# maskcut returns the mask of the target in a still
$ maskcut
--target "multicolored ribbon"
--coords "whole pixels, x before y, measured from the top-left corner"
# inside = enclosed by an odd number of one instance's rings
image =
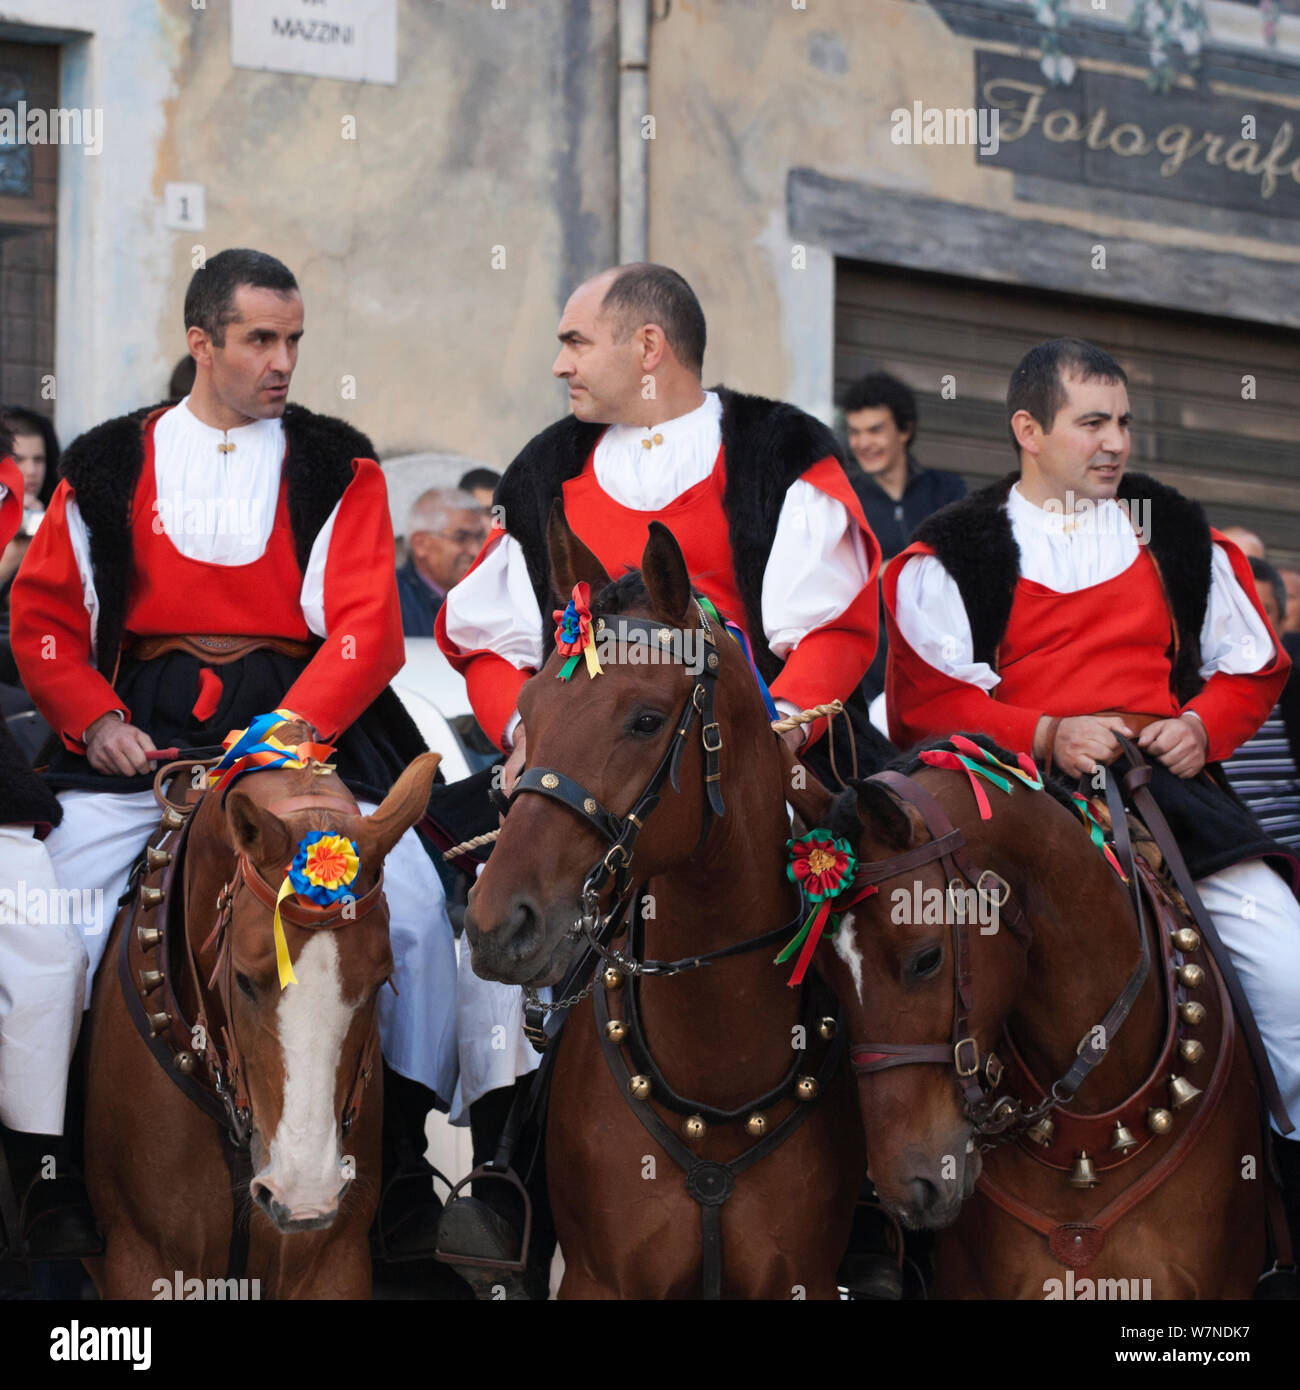
[[[574,585],[571,599],[563,610],[553,610],[553,617],[557,625],[555,635],[556,647],[560,654],[568,658],[557,675],[560,680],[568,681],[578,666],[580,659],[585,659],[589,679],[604,674],[598,659],[592,628],[592,617],[590,607],[590,587],[585,581]]]
[[[815,905],[794,937],[773,961],[780,965],[799,952],[793,972],[787,983],[791,988],[801,984],[822,935],[833,935],[838,930],[841,913],[879,890],[876,885],[869,885],[833,912],[834,901],[852,885],[858,862],[848,841],[834,836],[829,830],[820,828],[787,842],[789,857],[787,876],[799,887],[804,898]]]
[[[1018,767],[1009,765],[984,748],[961,735],[954,735],[948,741],[956,751],[933,749],[919,753],[919,760],[930,766],[950,770],[965,771],[968,775],[982,821],[990,819],[992,812],[987,796],[977,779],[985,779],[1009,795],[1011,791],[1010,777],[1014,777],[1033,790],[1042,790],[1043,781],[1031,759],[1023,753],[1017,753]]]
[[[355,842],[335,831],[312,831],[303,837],[277,894],[273,923],[277,966],[281,989],[296,981],[281,918],[280,907],[285,898],[295,894],[320,906],[330,906],[348,895],[360,872],[359,853]]]
[[[224,753],[221,759],[209,772],[209,784],[224,796],[238,778],[249,772],[282,767],[304,769],[312,764],[325,762],[335,750],[334,745],[311,742],[285,745],[269,731],[284,723],[296,720],[298,716],[283,708],[259,716],[244,730],[232,730],[223,740]]]
[[[1106,843],[1104,829],[1096,818],[1087,799],[1077,792],[1070,792],[1071,797],[1088,831],[1091,842],[1106,859],[1111,867],[1126,885],[1129,881],[1112,850]]]

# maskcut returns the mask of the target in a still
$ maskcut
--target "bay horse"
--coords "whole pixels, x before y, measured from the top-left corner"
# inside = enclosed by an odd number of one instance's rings
[[[601,944],[590,993],[578,976],[568,988],[579,994],[557,1039],[546,1127],[546,1164],[557,1236],[565,1259],[561,1298],[832,1298],[865,1163],[851,1078],[837,1059],[835,1005],[823,986],[790,989],[773,956],[799,927],[799,896],[786,874],[783,754],[744,651],[695,599],[678,543],[664,525],[652,521],[640,568],[614,582],[555,510],[548,530],[553,589],[562,596],[589,586],[592,635],[616,639],[597,678],[581,667],[564,681],[565,652],[557,650],[520,693],[528,757],[489,861],[469,896],[465,925],[475,970],[485,978],[536,987],[559,982],[581,947],[577,929]],[[593,922],[622,931],[618,902],[635,900],[623,950],[604,944]],[[697,642],[700,658],[693,676],[682,657]],[[671,659],[649,664],[657,644]]]
[[[1127,855],[1128,827],[1115,789],[1108,809],[1121,853],[1146,890],[1140,915],[1127,887],[1103,853],[1099,812],[1090,832],[1069,793],[1051,782],[1037,789],[1014,773],[1034,768],[985,738],[957,736],[838,794],[828,828],[857,847],[857,887],[875,887],[818,947],[817,962],[846,1009],[871,1178],[883,1203],[908,1227],[937,1229],[933,1297],[949,1298],[1150,1297],[1163,1299],[1248,1298],[1265,1264],[1267,1153],[1256,1080],[1219,972],[1184,914],[1174,909],[1142,855]],[[1009,791],[979,790],[957,755],[1000,777]]]
[[[365,1298],[370,1292],[369,1231],[378,1199],[382,1097],[378,1082],[362,1105],[378,1044],[377,996],[393,969],[382,880],[382,860],[424,811],[439,756],[425,753],[409,764],[375,812],[362,816],[351,793],[328,765],[273,768],[242,777],[224,797],[218,789],[192,791],[187,807],[164,801],[161,837],[152,841],[131,901],[119,911],[93,995],[87,1084],[86,1181],[106,1242],[105,1255],[85,1263],[104,1298],[152,1298],[157,1283],[233,1298],[231,1279],[259,1279],[261,1298]],[[313,831],[333,831],[353,841],[360,868],[344,899],[322,907],[291,895],[279,906],[284,942],[295,981],[282,986],[273,923],[277,892],[301,839]],[[305,725],[287,722],[275,730],[282,743],[293,746],[312,738]]]

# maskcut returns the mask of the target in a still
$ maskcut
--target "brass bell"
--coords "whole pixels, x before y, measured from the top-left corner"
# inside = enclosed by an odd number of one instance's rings
[[[602,983],[607,990],[614,990],[622,987],[625,979],[623,972],[614,966],[607,966],[602,974]]]
[[[1112,1151],[1124,1152],[1136,1146],[1138,1142],[1131,1132],[1121,1121],[1117,1121],[1112,1137],[1111,1147]]]
[[[142,925],[137,928],[137,936],[140,947],[144,950],[150,950],[156,947],[162,938],[161,929],[146,927]]]
[[[1147,1126],[1154,1134],[1161,1135],[1167,1133],[1172,1126],[1173,1120],[1171,1112],[1166,1109],[1152,1106],[1148,1111],[1146,1120]]]
[[[173,807],[169,806],[163,812],[160,823],[163,828],[169,830],[178,830],[185,824],[185,814]]]
[[[160,888],[142,887],[140,891],[140,898],[143,909],[151,911],[161,904],[164,898],[164,891]]]
[[[1199,949],[1200,943],[1199,934],[1191,928],[1185,927],[1175,931],[1172,936],[1173,943],[1179,951],[1190,952]]]
[[[694,1143],[698,1142],[703,1138],[707,1127],[703,1118],[697,1114],[687,1117],[682,1126],[683,1133],[688,1141]]]
[[[634,1100],[646,1100],[651,1092],[651,1083],[649,1077],[643,1074],[636,1074],[630,1078],[627,1084],[629,1093]]]
[[[147,1018],[152,1035],[156,1037],[167,1029],[170,1021],[169,1015],[165,1012],[147,1014]]]
[[[1048,1147],[1052,1142],[1056,1126],[1050,1116],[1044,1115],[1027,1131],[1027,1137],[1034,1142],[1044,1147]]]
[[[193,1072],[196,1060],[194,1054],[188,1051],[181,1051],[176,1053],[173,1059],[173,1063],[177,1070],[183,1074],[188,1075]]]
[[[1196,1099],[1203,1092],[1184,1078],[1171,1074],[1170,1081],[1170,1089],[1171,1105],[1173,1109],[1181,1108]]]
[[[1189,988],[1196,988],[1204,984],[1204,971],[1199,965],[1192,963],[1181,965],[1177,972],[1180,982]]]
[[[795,1089],[795,1093],[798,1099],[805,1102],[814,1100],[818,1096],[819,1090],[818,1084],[814,1076],[802,1075],[797,1078]]]
[[[761,1112],[754,1112],[747,1119],[745,1123],[746,1132],[752,1137],[760,1137],[766,1133],[768,1126],[767,1117]]]
[[[1205,1007],[1197,1001],[1187,1001],[1179,1005],[1179,1014],[1183,1022],[1195,1026],[1204,1022],[1206,1015]]]
[[[153,871],[165,867],[171,863],[172,856],[169,852],[149,845],[146,850],[146,859],[148,870]]]
[[[1200,1061],[1204,1054],[1204,1046],[1199,1040],[1191,1039],[1183,1039],[1179,1044],[1179,1055],[1187,1064],[1194,1064]]]
[[[610,1019],[605,1026],[605,1037],[614,1044],[620,1044],[624,1042],[627,1036],[628,1030],[625,1022],[617,1019]]]
[[[1100,1181],[1096,1175],[1092,1162],[1086,1151],[1082,1151],[1078,1156],[1069,1182],[1072,1187],[1083,1189],[1093,1188],[1099,1185]]]
[[[162,972],[157,970],[140,970],[139,975],[142,991],[147,994],[157,989],[163,982],[164,976]]]
[[[823,1040],[830,1041],[836,1036],[837,1028],[837,1022],[835,1018],[829,1017],[822,1017],[818,1025],[818,1031],[819,1035]]]

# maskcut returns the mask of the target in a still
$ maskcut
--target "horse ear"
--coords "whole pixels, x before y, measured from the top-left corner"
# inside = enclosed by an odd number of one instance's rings
[[[430,752],[419,755],[404,770],[377,809],[363,819],[357,837],[362,863],[376,869],[403,834],[421,818],[427,808],[432,782],[442,755]]]
[[[226,800],[225,813],[235,847],[255,865],[261,864],[286,865],[292,857],[293,841],[287,827],[278,817],[259,805],[247,794],[233,789]]]
[[[692,597],[689,574],[681,549],[671,531],[659,521],[649,523],[649,536],[642,556],[641,571],[655,611],[675,626],[683,626]]]
[[[836,836],[846,839],[856,847],[864,830],[870,829],[873,835],[892,848],[905,849],[911,845],[919,826],[919,818],[914,822],[909,808],[901,804],[882,787],[867,780],[854,780],[834,798],[826,824]]]
[[[547,535],[551,569],[551,584],[554,592],[563,603],[567,601],[576,583],[587,582],[593,596],[610,583],[610,577],[596,557],[570,528],[565,517],[561,500],[557,497],[552,506],[548,521]]]

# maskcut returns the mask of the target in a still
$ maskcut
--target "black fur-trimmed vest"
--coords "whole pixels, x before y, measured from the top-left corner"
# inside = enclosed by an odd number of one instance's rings
[[[726,463],[725,506],[731,551],[756,664],[767,682],[775,679],[783,664],[766,643],[761,612],[762,579],[788,488],[814,464],[829,456],[845,462],[835,435],[813,417],[789,404],[714,387],[722,404],[721,434]],[[495,501],[504,508],[504,524],[523,549],[539,608],[544,615],[563,605],[551,590],[546,532],[551,506],[562,494],[563,483],[579,475],[606,425],[587,423],[569,415],[535,436],[512,462],[497,488]],[[544,652],[548,655],[554,643],[553,625],[543,622]]]
[[[956,582],[971,625],[974,661],[997,668],[997,652],[1010,618],[1020,570],[1020,557],[1005,504],[1009,491],[1020,475],[1013,473],[928,517],[915,532],[912,540],[929,546]],[[1165,593],[1178,638],[1176,655],[1171,651],[1172,685],[1180,701],[1187,702],[1202,688],[1199,638],[1207,607],[1212,567],[1212,542],[1202,506],[1140,472],[1123,477],[1117,495],[1126,502],[1149,501],[1149,547]]]
[[[111,682],[121,644],[133,564],[130,518],[133,498],[144,462],[143,425],[148,416],[166,406],[156,405],[110,420],[80,435],[63,454],[60,471],[73,489],[89,535],[90,556],[99,608],[96,643],[98,669]],[[362,433],[341,421],[289,404],[283,418],[286,445],[285,474],[287,478],[289,512],[299,566],[305,570],[313,542],[352,478],[352,459],[375,457],[373,445]]]

